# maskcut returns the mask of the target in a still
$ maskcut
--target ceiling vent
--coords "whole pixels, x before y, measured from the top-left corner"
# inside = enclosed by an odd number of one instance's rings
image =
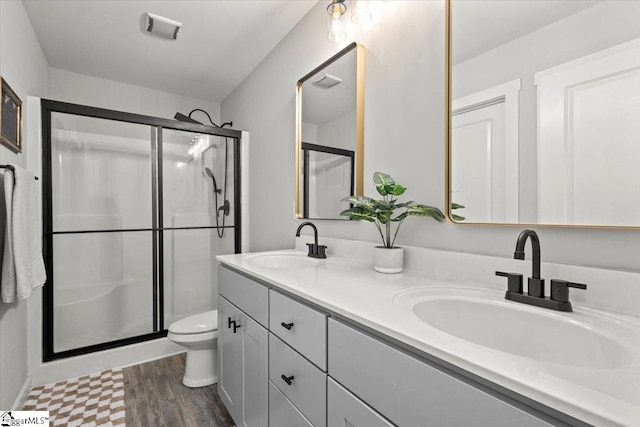
[[[151,13],[146,13],[145,28],[146,31],[155,35],[168,39],[175,40],[182,25],[182,23]]]
[[[311,82],[313,85],[324,89],[328,89],[343,82],[343,80],[335,76],[329,74],[325,74],[316,80]]]

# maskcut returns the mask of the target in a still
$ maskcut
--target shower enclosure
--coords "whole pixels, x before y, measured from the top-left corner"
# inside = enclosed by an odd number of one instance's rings
[[[44,251],[48,280],[44,289],[44,361],[112,348],[165,336],[170,323],[183,317],[216,308],[217,278],[215,272],[215,255],[240,252],[240,157],[240,132],[232,130],[51,101],[42,100]]]

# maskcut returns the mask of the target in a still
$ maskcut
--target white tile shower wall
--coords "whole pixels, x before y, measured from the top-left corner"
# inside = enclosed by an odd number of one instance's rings
[[[495,271],[504,271],[524,274],[524,286],[526,292],[526,278],[531,276],[532,265],[530,247],[526,247],[526,260],[522,261],[511,258],[513,247],[504,248],[506,257],[498,257],[405,246],[405,271],[401,274],[420,274],[433,278],[454,282],[468,286],[483,286],[498,290],[506,290],[506,282],[504,278],[495,276]],[[542,262],[541,267],[541,276],[546,279],[546,294],[549,295],[550,279],[560,279],[587,284],[587,290],[571,290],[570,298],[576,305],[626,315],[640,317],[640,273],[635,272]],[[320,236],[319,243],[327,246],[327,256],[347,259],[370,264],[373,258],[373,247],[378,243],[331,238]],[[307,252],[306,243],[313,243],[313,236],[304,235],[296,239],[296,250]]]

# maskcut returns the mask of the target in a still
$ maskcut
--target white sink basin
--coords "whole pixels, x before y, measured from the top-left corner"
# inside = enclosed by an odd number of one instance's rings
[[[427,325],[452,336],[477,345],[542,362],[591,369],[608,369],[621,367],[630,364],[633,360],[633,355],[626,347],[608,336],[605,325],[605,332],[594,330],[594,325],[603,326],[603,319],[596,318],[591,322],[584,322],[585,313],[557,313],[549,310],[503,300],[498,297],[503,294],[489,291],[484,293],[465,289],[440,291],[425,288],[423,292],[406,293],[397,301],[411,308],[414,314]]]
[[[305,254],[301,253],[288,253],[271,253],[255,255],[248,259],[249,262],[257,267],[279,269],[284,269],[305,268],[318,266],[321,261],[309,257]]]

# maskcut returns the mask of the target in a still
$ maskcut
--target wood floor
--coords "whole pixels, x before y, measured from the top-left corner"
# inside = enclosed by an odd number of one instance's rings
[[[185,427],[200,427],[204,426],[221,427],[229,427],[234,426],[233,421],[220,399],[217,392],[217,385],[197,388],[188,388],[182,384],[182,376],[184,371],[185,355],[181,354],[167,358],[126,368],[124,370],[126,421],[126,427],[154,427],[158,426]]]

